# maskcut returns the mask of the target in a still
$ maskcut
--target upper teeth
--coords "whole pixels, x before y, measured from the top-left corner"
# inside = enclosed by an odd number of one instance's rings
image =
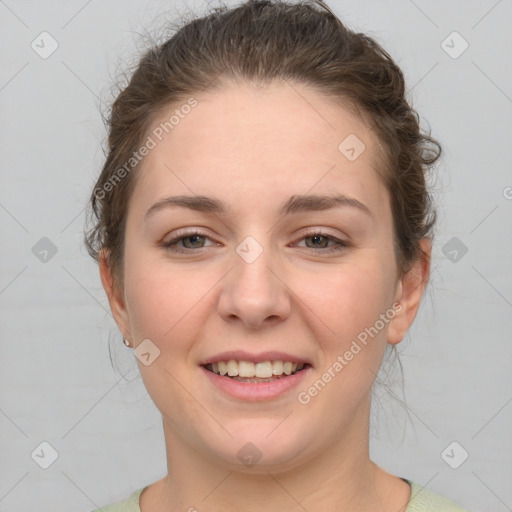
[[[262,378],[268,378],[274,376],[279,376],[283,374],[290,375],[295,371],[300,370],[304,367],[304,363],[299,364],[297,363],[278,361],[268,361],[255,363],[248,361],[242,361],[231,360],[227,361],[221,361],[211,364],[211,368],[214,373],[222,375],[227,375],[231,377],[237,376],[251,378],[255,377]]]

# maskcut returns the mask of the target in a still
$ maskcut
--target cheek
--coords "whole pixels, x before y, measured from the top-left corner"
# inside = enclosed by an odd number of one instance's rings
[[[337,269],[328,272],[323,279],[317,279],[313,280],[314,285],[308,288],[303,286],[303,294],[314,313],[322,320],[326,327],[325,331],[336,337],[341,343],[345,343],[348,338],[356,337],[362,330],[373,325],[379,317],[383,313],[392,305],[393,293],[394,289],[392,280],[387,276],[391,275],[389,270],[383,269],[376,260],[372,265],[359,265],[355,264],[341,266]]]
[[[382,321],[381,316],[387,312],[392,305],[393,297],[393,274],[387,266],[376,258],[370,264],[345,266],[330,274],[328,279],[323,280],[324,293],[317,286],[315,294],[310,294],[308,303],[318,317],[314,334],[321,349],[318,372],[327,389],[321,393],[322,397],[316,402],[318,406],[328,403],[343,403],[349,409],[357,404],[370,391],[381,364],[387,340],[387,331],[391,314]],[[323,383],[318,383],[319,389],[323,389]],[[316,386],[315,381],[308,384]]]
[[[361,402],[370,392],[380,368],[386,345],[386,335],[391,315],[381,319],[392,305],[392,281],[383,277],[382,270],[376,263],[372,266],[344,268],[330,274],[329,279],[324,280],[324,293],[317,286],[315,294],[309,293],[307,305],[314,311],[315,322],[310,322],[310,326],[315,325],[313,333],[319,346],[319,366],[313,378],[304,385],[302,398],[310,398],[309,405],[313,408],[317,407],[325,421],[337,424],[344,422],[347,416],[353,413]],[[331,406],[336,403],[343,411],[336,407]]]
[[[200,312],[199,302],[205,291],[197,287],[198,277],[193,278],[189,273],[173,268],[171,273],[170,265],[151,263],[134,253],[126,263],[130,266],[125,284],[126,298],[132,332],[136,345],[146,339],[151,340],[158,348],[159,354],[148,367],[138,362],[139,369],[147,391],[160,411],[165,411],[167,420],[172,423],[183,414],[183,410],[192,410],[198,405],[191,402],[189,395],[183,392],[179,382],[184,382],[188,377],[187,372],[190,349],[197,336],[197,329],[202,323],[197,316]],[[198,416],[202,413],[196,410]]]
[[[191,339],[201,324],[199,317],[208,301],[208,291],[213,292],[218,279],[210,272],[206,272],[193,265],[172,265],[163,258],[157,258],[141,250],[126,254],[126,274],[125,291],[132,331],[136,340],[148,338],[162,348],[166,345],[171,345],[174,354],[186,345],[186,340]]]

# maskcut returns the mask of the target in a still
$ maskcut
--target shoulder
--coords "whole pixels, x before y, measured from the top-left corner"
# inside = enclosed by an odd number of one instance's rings
[[[447,498],[432,492],[412,481],[405,479],[411,486],[411,497],[405,512],[469,512]],[[140,496],[144,488],[142,488],[133,492],[129,497],[122,501],[106,506],[90,512],[140,512],[139,501]]]
[[[134,491],[129,497],[122,501],[106,506],[100,508],[90,512],[140,512],[139,501],[140,496],[144,488]]]
[[[414,482],[404,479],[411,485],[411,497],[405,512],[469,512],[449,499],[440,495],[434,493]]]

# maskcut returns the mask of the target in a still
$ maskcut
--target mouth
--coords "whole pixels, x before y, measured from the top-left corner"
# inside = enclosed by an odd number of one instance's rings
[[[311,367],[310,363],[276,360],[271,360],[256,362],[230,359],[225,361],[219,361],[200,365],[211,373],[239,382],[254,383],[266,383],[275,381],[295,375]]]

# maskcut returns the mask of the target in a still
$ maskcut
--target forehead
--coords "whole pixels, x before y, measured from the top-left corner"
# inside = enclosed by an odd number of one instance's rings
[[[349,109],[306,87],[288,83],[276,83],[266,86],[231,84],[214,91],[193,95],[197,103],[193,108],[180,109],[180,103],[162,111],[155,119],[148,133],[156,145],[144,159],[138,174],[137,195],[145,202],[155,199],[165,191],[192,194],[216,195],[230,202],[266,200],[296,194],[335,192],[349,193],[362,201],[379,201],[385,192],[381,177],[383,164],[377,139],[367,124]]]

